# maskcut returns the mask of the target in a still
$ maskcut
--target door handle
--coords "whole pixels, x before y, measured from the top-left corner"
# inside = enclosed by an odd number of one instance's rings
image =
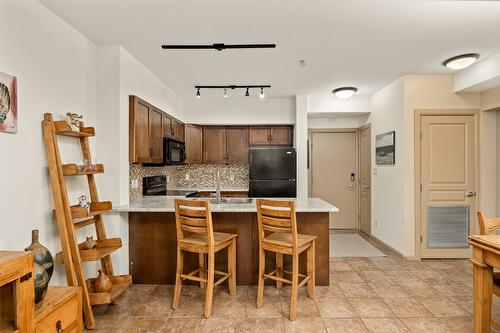
[[[468,191],[470,192],[466,192],[465,195],[467,197],[476,197],[477,195],[477,193],[472,191]]]
[[[366,186],[362,189],[366,190],[370,190],[370,187]]]

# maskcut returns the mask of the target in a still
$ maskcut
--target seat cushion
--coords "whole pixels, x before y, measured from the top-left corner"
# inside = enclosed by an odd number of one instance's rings
[[[287,247],[292,247],[292,233],[273,233],[264,238],[263,242],[280,246]],[[315,236],[302,234],[297,234],[297,245],[299,248],[311,242],[318,237]]]
[[[182,239],[181,243],[190,244],[200,246],[208,246],[208,233],[196,233]],[[214,245],[215,247],[236,237],[237,237],[237,234],[222,233],[220,232],[214,232]]]

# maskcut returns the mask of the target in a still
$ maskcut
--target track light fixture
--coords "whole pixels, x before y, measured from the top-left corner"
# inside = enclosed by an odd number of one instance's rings
[[[264,89],[265,88],[271,88],[271,85],[225,85],[215,86],[201,85],[197,85],[195,86],[196,92],[196,97],[199,98],[201,97],[200,90],[203,89],[223,89],[224,91],[223,97],[228,98],[227,89],[245,89],[245,96],[248,97],[250,96],[250,89],[255,89],[253,88],[260,89],[259,99],[260,98],[265,98]]]

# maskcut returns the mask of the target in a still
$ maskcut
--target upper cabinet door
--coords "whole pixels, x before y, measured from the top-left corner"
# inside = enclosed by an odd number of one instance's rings
[[[184,132],[185,131],[183,123],[178,121],[174,119],[172,119],[172,137],[173,139],[178,141],[183,142],[185,141],[185,137]]]
[[[227,139],[226,141],[227,151],[226,155],[227,159],[227,163],[242,164],[248,164],[249,144],[249,127],[226,127],[226,135]]]
[[[158,110],[151,108],[149,114],[149,133],[150,155],[150,163],[159,163],[163,162],[163,128],[162,124],[163,114]]]
[[[196,125],[185,125],[185,139],[186,157],[185,164],[198,164],[202,163],[202,159],[203,155],[202,153],[203,147],[203,135],[202,126]]]
[[[203,132],[204,137],[203,140],[204,144],[203,155],[203,159],[204,163],[217,164],[225,164],[227,160],[226,155],[226,127],[222,126],[204,126]]]
[[[166,115],[163,115],[163,136],[165,137],[172,138],[173,135],[172,124],[171,118]]]
[[[290,126],[274,126],[270,128],[271,136],[271,144],[274,145],[292,145],[293,143],[293,134],[292,127]]]
[[[134,96],[130,96],[129,101],[129,106],[130,110],[129,115],[129,158],[131,163],[146,163],[150,161],[150,152],[149,129],[149,120],[150,106],[146,103]]]
[[[249,141],[250,145],[266,145],[270,144],[270,134],[271,136],[270,128],[267,126],[254,126],[250,128]]]

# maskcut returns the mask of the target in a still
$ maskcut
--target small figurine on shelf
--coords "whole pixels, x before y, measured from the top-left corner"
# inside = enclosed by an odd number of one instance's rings
[[[112,282],[110,278],[108,276],[103,270],[104,269],[99,269],[99,274],[96,280],[95,281],[95,291],[98,293],[109,292],[112,288]]]
[[[97,245],[97,241],[93,239],[93,236],[88,236],[87,235],[86,240],[82,245],[85,250],[89,250],[94,249]]]
[[[90,202],[88,200],[86,195],[81,195],[78,199],[78,205],[83,208],[87,208],[87,210],[90,206]]]
[[[66,121],[68,125],[72,131],[80,131],[80,127],[82,122],[83,116],[76,113],[73,113],[69,112],[67,113],[66,114]]]

